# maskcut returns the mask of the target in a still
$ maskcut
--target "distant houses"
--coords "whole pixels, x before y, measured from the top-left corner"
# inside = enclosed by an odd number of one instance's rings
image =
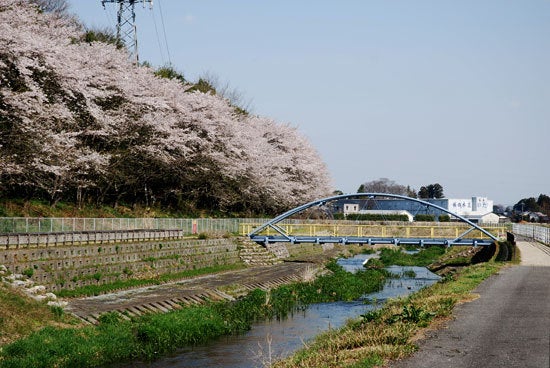
[[[530,222],[543,223],[550,223],[550,216],[547,215],[541,212],[535,212],[525,211],[520,214],[520,216],[521,220]]]

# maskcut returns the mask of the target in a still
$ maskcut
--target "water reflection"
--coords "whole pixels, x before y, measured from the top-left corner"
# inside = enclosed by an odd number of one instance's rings
[[[347,272],[354,272],[364,269],[363,264],[368,260],[374,258],[380,258],[378,251],[377,253],[367,254],[359,254],[349,258],[341,258],[337,260],[337,263],[344,268]]]

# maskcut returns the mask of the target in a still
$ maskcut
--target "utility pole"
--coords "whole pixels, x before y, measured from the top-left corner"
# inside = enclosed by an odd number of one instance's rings
[[[131,58],[136,65],[139,61],[137,33],[137,29],[135,19],[136,18],[135,11],[135,2],[142,2],[144,7],[147,2],[152,8],[153,4],[153,0],[100,0],[105,9],[105,3],[113,3],[118,4],[117,19],[116,34],[118,41],[122,42],[129,52]]]

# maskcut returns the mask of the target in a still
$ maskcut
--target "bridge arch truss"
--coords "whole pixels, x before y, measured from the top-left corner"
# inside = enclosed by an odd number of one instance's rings
[[[384,244],[428,246],[433,245],[452,246],[456,245],[471,246],[486,246],[498,241],[498,238],[485,229],[479,226],[466,218],[435,204],[418,199],[401,195],[386,193],[356,193],[338,195],[316,200],[294,208],[270,220],[258,227],[248,234],[251,240],[264,245],[281,242],[296,243],[313,243],[320,244],[329,243],[352,244]],[[331,202],[352,198],[357,199],[394,198],[414,202],[426,208],[432,208],[448,214],[469,226],[466,231],[455,237],[381,237],[359,236],[314,236],[294,235],[286,231],[279,223],[288,218],[312,208],[325,206]],[[474,229],[487,236],[479,238],[466,238]],[[265,235],[267,229],[273,229],[276,235]]]

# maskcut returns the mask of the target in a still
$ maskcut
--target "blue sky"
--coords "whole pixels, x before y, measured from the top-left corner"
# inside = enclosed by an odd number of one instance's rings
[[[191,81],[206,73],[212,74],[242,92],[246,100],[251,100],[254,113],[297,126],[311,141],[327,164],[333,177],[334,187],[345,192],[355,192],[361,183],[384,177],[415,188],[437,182],[443,186],[447,197],[460,198],[486,196],[501,204],[512,204],[523,198],[550,192],[550,0],[429,0],[419,1],[401,0],[287,1],[155,0],[153,9],[136,5],[140,60],[146,60],[157,66],[170,62]],[[107,4],[105,11],[100,0],[69,0],[71,10],[89,27],[115,27],[116,4]],[[167,47],[164,39],[162,19],[166,33]]]

